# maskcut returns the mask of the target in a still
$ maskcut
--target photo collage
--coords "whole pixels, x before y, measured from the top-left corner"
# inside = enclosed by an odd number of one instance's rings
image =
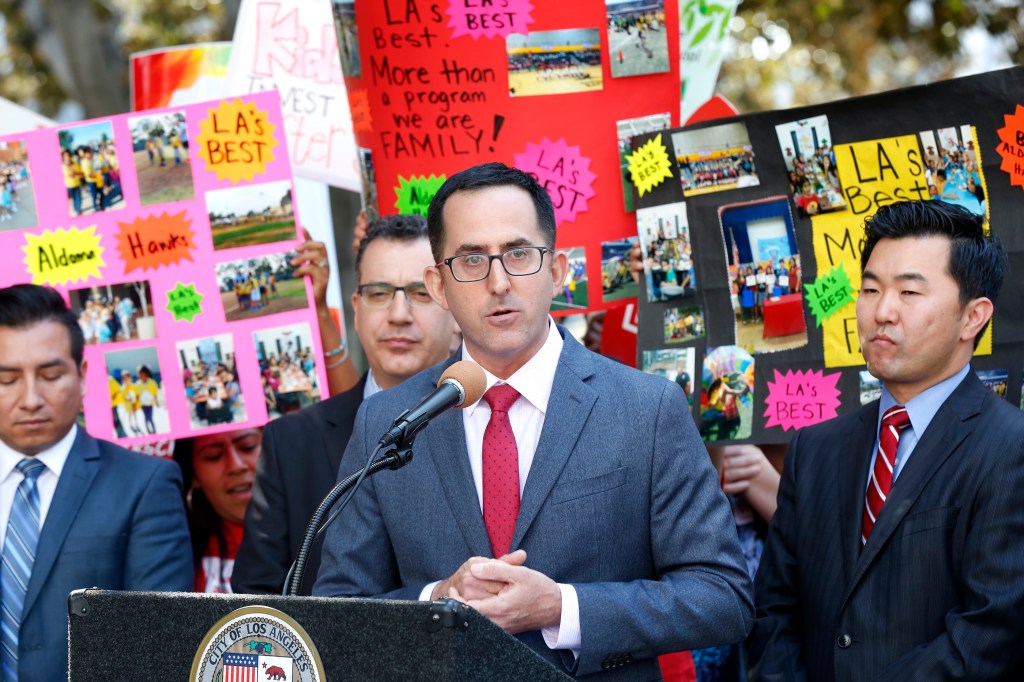
[[[822,352],[808,347],[820,309],[814,296],[823,284],[807,277],[800,244],[811,244],[811,221],[845,217],[862,223],[864,215],[853,215],[850,196],[857,197],[858,188],[844,187],[843,178],[874,179],[899,172],[880,147],[878,167],[852,167],[848,142],[843,141],[839,160],[829,113],[774,123],[770,139],[752,139],[744,120],[667,131],[656,118],[619,129],[620,159],[659,133],[675,162],[670,182],[679,188],[661,188],[654,199],[641,198],[632,187],[638,239],[643,258],[646,296],[641,296],[641,358],[644,371],[661,376],[699,378],[689,390],[699,391],[695,413],[702,436],[708,442],[749,440],[759,434],[785,440],[784,429],[767,430],[763,404],[776,395],[756,395],[755,369],[759,356],[775,367],[781,360],[798,365],[801,354]],[[924,196],[955,203],[978,215],[988,216],[987,193],[975,127],[968,124],[915,130],[902,138],[916,143],[905,155]],[[863,404],[878,397],[882,385],[863,369],[856,379]],[[693,250],[693,221],[700,220],[699,246],[724,253],[724,268],[705,271],[712,255]],[[1004,396],[1009,382],[1006,370],[982,370],[978,377],[996,393]],[[632,246],[626,244],[602,254],[611,264]],[[785,177],[763,175],[763,167],[784,168]],[[838,237],[820,244],[830,249],[847,248]],[[718,224],[709,245],[706,235],[712,214]],[[731,315],[726,318],[718,301],[728,301]],[[778,391],[784,382],[757,390]],[[847,295],[851,304],[858,295],[854,287]]]
[[[304,277],[295,275],[299,226],[286,154],[247,182],[221,181],[196,149],[204,133],[200,123],[217,102],[114,117],[48,130],[31,131],[0,142],[0,251],[22,252],[22,261],[7,270],[7,284],[30,280],[53,285],[64,293],[84,336],[88,388],[110,398],[105,411],[88,402],[83,421],[90,431],[132,447],[234,427],[253,426],[319,401],[325,393],[325,377],[314,311]],[[66,254],[89,240],[103,257],[92,271],[71,271],[75,261]],[[281,118],[276,95],[253,95],[249,101],[266,116]],[[33,264],[23,254],[39,242],[41,272],[17,274]],[[47,268],[68,268],[69,276],[49,275]],[[52,157],[37,151],[51,147],[47,135],[56,142]],[[48,201],[51,186],[62,198]],[[88,216],[93,227],[74,221]]]

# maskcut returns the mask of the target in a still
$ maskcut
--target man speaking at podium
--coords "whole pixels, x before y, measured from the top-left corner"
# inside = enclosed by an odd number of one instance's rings
[[[362,404],[339,476],[344,477],[362,463],[398,414],[430,393],[445,367],[460,358],[481,364],[487,374],[484,398],[460,411],[447,411],[416,436],[411,464],[366,480],[342,517],[328,530],[315,595],[427,600],[446,595],[463,600],[565,672],[580,677],[602,672],[607,679],[659,678],[656,655],[741,641],[752,624],[751,589],[729,509],[680,387],[587,351],[548,316],[551,301],[562,285],[568,265],[565,255],[555,251],[555,219],[550,197],[528,174],[491,162],[458,173],[445,182],[432,201],[427,219],[435,266],[426,268],[424,280],[435,300],[452,313],[465,336],[461,354]]]
[[[16,285],[0,290],[0,530],[3,550],[0,577],[2,679],[47,682],[68,678],[68,594],[75,589],[95,587],[112,590],[189,591],[192,586],[191,549],[181,490],[181,473],[173,462],[130,452],[107,441],[94,439],[76,425],[85,386],[84,337],[76,319],[56,290],[33,285]]]

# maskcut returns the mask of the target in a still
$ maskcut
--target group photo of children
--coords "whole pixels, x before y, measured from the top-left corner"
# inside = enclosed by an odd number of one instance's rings
[[[191,428],[201,429],[209,426],[247,421],[247,417],[235,363],[233,338],[231,334],[221,334],[215,336],[177,344],[178,361],[182,372],[189,409]]]
[[[31,186],[31,179],[26,146],[20,141],[14,142],[0,142],[0,232],[34,226],[38,223],[34,195]]]
[[[514,33],[507,36],[506,44],[508,67],[509,93],[511,97],[593,91],[604,88],[601,61],[600,37],[597,29],[568,29],[564,30],[532,32],[528,35]]]
[[[756,186],[760,184],[753,150],[745,123],[734,123],[691,131],[685,130],[673,133],[671,137],[684,196],[690,196],[744,187]]]
[[[636,210],[637,228],[642,250],[648,302],[665,301],[695,294],[696,285],[687,215],[684,201]]]
[[[157,338],[155,318],[152,314],[152,297],[148,280],[122,284],[109,284],[69,291],[72,312],[77,316],[87,344],[102,344],[114,342]]]
[[[320,394],[310,328],[308,324],[297,324],[253,332],[253,337],[259,364],[264,397],[269,419],[291,413],[319,401]]]
[[[846,209],[846,203],[836,167],[835,153],[831,143],[831,135],[827,116],[823,115],[776,126],[776,132],[789,176],[790,193],[799,216],[804,218],[821,213]]]
[[[925,168],[925,176],[930,197],[957,204],[978,215],[986,215],[986,196],[978,152],[975,145],[973,128],[969,125],[919,132]]]
[[[191,200],[194,196],[193,178],[189,158],[189,140],[184,112],[174,112],[153,116],[130,118],[129,123],[141,204],[150,205],[175,201]]]
[[[163,380],[155,347],[150,346],[125,350],[106,352],[105,359],[109,385],[115,437],[119,439],[166,433],[170,433],[170,422],[163,387]]]
[[[307,291],[302,278],[295,278],[290,260],[297,255],[293,252],[270,254],[254,258],[216,264],[216,274],[227,321],[234,321],[308,307]]]
[[[64,180],[68,196],[70,214],[76,216],[125,207],[121,188],[120,165],[115,148],[112,124],[107,121],[67,128],[58,131]]]

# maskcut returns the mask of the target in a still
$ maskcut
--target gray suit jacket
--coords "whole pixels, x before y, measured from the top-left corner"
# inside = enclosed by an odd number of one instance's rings
[[[657,679],[657,654],[739,641],[749,629],[752,612],[749,580],[737,540],[733,517],[679,387],[589,352],[560,328],[565,341],[536,454],[525,487],[511,549],[526,549],[528,566],[575,588],[579,596],[582,649],[576,662],[570,652],[548,650],[539,632],[524,633],[520,638],[558,668],[581,677],[606,670],[607,679]],[[348,511],[329,529],[315,594],[417,599],[425,584],[448,577],[470,556],[490,556],[490,549],[469,464],[462,413],[449,410],[416,437],[413,461],[402,470],[383,472],[365,482]],[[338,473],[343,477],[358,467],[396,416],[428,394],[453,358],[364,403],[357,416],[355,431]]]
[[[750,639],[752,680],[913,680],[1024,680],[1024,457],[1024,414],[988,390],[970,373],[940,408],[895,483],[864,549],[860,549],[860,530],[869,463],[873,451],[879,404],[797,433],[788,452],[775,514],[756,580],[757,623]]]
[[[49,682],[68,678],[68,594],[75,589],[95,587],[112,590],[191,591],[193,579],[192,556],[182,494],[181,470],[173,462],[128,451],[110,442],[94,439],[81,428],[62,471],[40,535],[37,553],[28,587],[19,637],[19,680]]]

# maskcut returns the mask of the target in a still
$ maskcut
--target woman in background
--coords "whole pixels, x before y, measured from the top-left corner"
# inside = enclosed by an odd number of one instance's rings
[[[242,538],[245,512],[251,496],[256,466],[261,450],[262,428],[247,428],[176,441],[174,458],[182,469],[184,479],[190,488],[186,496],[192,542],[196,592],[230,593],[234,559]]]

